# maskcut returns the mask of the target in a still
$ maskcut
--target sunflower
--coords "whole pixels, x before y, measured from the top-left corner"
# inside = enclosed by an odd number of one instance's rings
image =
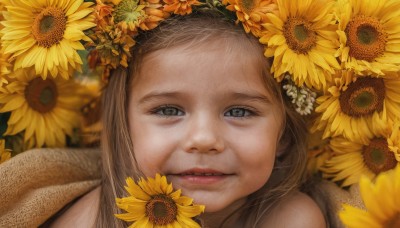
[[[400,166],[397,166],[395,169],[381,174],[376,178],[376,182],[374,183],[366,177],[361,178],[360,183],[360,190],[361,196],[366,208],[366,211],[346,204],[343,205],[343,210],[339,212],[339,216],[342,222],[349,228],[357,228],[361,227],[376,228],[396,228],[400,227]]]
[[[334,181],[342,181],[342,186],[348,186],[359,182],[360,177],[363,175],[373,179],[378,174],[393,169],[400,162],[400,158],[396,155],[400,146],[399,128],[400,122],[396,122],[393,128],[392,124],[388,124],[386,131],[383,131],[372,138],[366,143],[354,141],[350,141],[342,137],[336,137],[330,140],[330,146],[333,152],[333,156],[328,160],[325,163],[321,169],[323,172],[325,177]]]
[[[368,74],[372,73],[380,75],[383,75],[385,71],[400,71],[400,49],[399,45],[400,41],[400,28],[397,26],[400,22],[400,17],[398,13],[400,10],[400,2],[388,0],[375,1],[363,0],[339,0],[337,17],[339,22],[338,32],[340,39],[340,48],[336,54],[345,65],[346,68],[355,70],[357,74]]]
[[[6,140],[2,139],[0,141],[0,164],[10,159],[11,157],[11,155],[10,150],[6,149],[5,148],[5,141]]]
[[[329,146],[329,141],[328,139],[322,140],[321,141],[322,135],[321,131],[316,133],[310,133],[307,141],[308,145],[307,162],[307,171],[309,175],[313,175],[319,172],[321,167],[324,165],[325,161],[331,158],[332,156],[332,151]]]
[[[8,85],[4,86],[0,92],[0,112],[12,112],[8,122],[8,127],[4,135],[14,135],[20,132],[24,131],[24,141],[32,147],[41,147],[45,145],[49,147],[61,147],[66,145],[66,135],[72,135],[74,127],[79,126],[80,115],[79,114],[79,109],[82,105],[82,99],[84,94],[80,87],[72,80],[67,80],[60,77],[43,79],[39,76],[35,76],[35,69],[33,67],[25,69],[22,69],[10,74],[10,80]]]
[[[192,13],[192,6],[198,5],[202,4],[196,0],[162,0],[166,3],[164,6],[164,11],[172,13],[172,12],[175,14],[184,15]]]
[[[374,135],[372,134],[386,126],[380,123],[387,121],[394,122],[396,117],[400,116],[400,97],[398,91],[400,87],[400,78],[396,75],[390,76],[388,75],[383,78],[377,77],[356,75],[351,71],[342,70],[344,71],[338,71],[333,82],[323,96],[319,97],[316,101],[318,105],[314,111],[321,114],[318,118],[311,130],[324,130],[324,138],[331,136],[343,136],[353,141],[358,140],[365,142]]]
[[[236,13],[237,18],[237,22],[241,22],[244,28],[247,33],[251,32],[254,36],[259,37],[261,36],[261,32],[262,28],[261,24],[267,21],[266,13],[272,12],[272,11],[276,10],[276,4],[274,4],[275,0],[224,0],[222,4],[227,4],[227,9]]]
[[[2,36],[2,43],[5,54],[11,54],[11,59],[15,60],[14,66],[14,70],[34,66],[37,75],[41,75],[44,80],[50,74],[54,77],[60,75],[67,79],[71,73],[75,69],[80,71],[82,62],[77,50],[85,50],[80,40],[91,41],[83,32],[83,31],[95,26],[93,11],[90,7],[93,3],[76,0],[72,1],[66,0],[53,1],[43,0],[19,0],[17,1],[7,1],[6,10],[4,13],[5,20],[2,25],[6,26],[1,30]]]
[[[204,206],[200,205],[193,205],[193,200],[187,197],[181,195],[181,191],[179,190],[173,192],[172,184],[168,184],[166,177],[156,174],[155,179],[151,178],[147,178],[147,182],[143,177],[136,185],[130,177],[126,179],[127,186],[124,186],[130,195],[130,196],[123,198],[117,198],[116,201],[118,207],[128,212],[128,213],[114,215],[118,218],[128,222],[135,222],[129,227],[157,227],[161,228],[172,227],[201,227],[196,222],[191,219],[204,211]]]
[[[0,2],[0,21],[2,22],[4,19],[3,14],[4,8],[4,4],[1,0]],[[4,28],[4,27],[0,22],[0,30]],[[0,35],[1,37],[1,33]]]
[[[265,29],[259,41],[266,45],[265,57],[274,57],[271,69],[275,76],[280,82],[286,72],[292,75],[293,79],[298,86],[305,84],[309,87],[313,87],[317,89],[323,88],[328,80],[330,81],[335,69],[339,69],[339,64],[334,56],[338,46],[336,30],[334,23],[333,10],[334,0],[325,0],[305,1],[297,0],[291,1],[281,0],[277,0],[278,11],[275,13],[268,13],[267,15],[269,22],[262,24]]]
[[[10,69],[11,65],[8,61],[9,57],[9,55],[5,55],[1,49],[0,52],[0,88],[4,83],[6,84],[8,82],[5,76],[6,75],[10,73],[9,67]]]

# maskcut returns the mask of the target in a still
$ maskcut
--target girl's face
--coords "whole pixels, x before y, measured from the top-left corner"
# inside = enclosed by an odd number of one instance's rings
[[[261,65],[246,49],[229,50],[228,44],[220,42],[212,42],[195,49],[187,50],[182,47],[176,47],[153,52],[145,57],[140,73],[133,81],[129,104],[129,124],[131,136],[134,146],[134,153],[140,168],[146,176],[155,176],[155,173],[163,173],[172,182],[175,189],[182,189],[183,194],[193,198],[196,204],[206,205],[206,212],[215,212],[223,209],[235,202],[239,202],[263,186],[269,178],[273,168],[278,139],[282,125],[282,114],[265,87],[261,78]]]

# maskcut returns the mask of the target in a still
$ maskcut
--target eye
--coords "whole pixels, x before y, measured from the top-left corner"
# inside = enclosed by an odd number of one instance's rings
[[[245,117],[249,117],[254,115],[255,113],[255,112],[247,108],[240,107],[230,108],[227,112],[225,112],[224,116],[240,118]]]
[[[162,106],[153,110],[152,113],[155,114],[162,116],[167,116],[165,117],[172,116],[183,116],[184,114],[184,112],[179,109],[179,108],[171,106]]]

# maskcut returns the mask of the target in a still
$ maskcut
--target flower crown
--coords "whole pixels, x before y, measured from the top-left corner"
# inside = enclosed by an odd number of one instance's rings
[[[400,29],[397,25],[400,21],[400,0],[369,1],[365,0],[314,0],[310,1],[292,0],[84,0],[0,0],[1,17],[0,30],[1,43],[0,60],[0,136],[1,154],[11,153],[15,154],[34,147],[96,145],[101,127],[98,116],[100,88],[108,79],[110,71],[119,67],[127,67],[132,58],[130,50],[136,45],[135,39],[139,34],[157,27],[161,22],[169,17],[186,15],[203,8],[212,8],[231,18],[248,33],[258,38],[265,48],[265,57],[272,59],[271,73],[278,82],[282,82],[283,88],[291,99],[297,111],[302,114],[312,114],[307,117],[312,121],[309,157],[309,172],[333,181],[344,187],[357,183],[362,174],[372,178],[381,172],[393,169],[400,162],[400,120],[400,96],[397,91],[400,86]]]

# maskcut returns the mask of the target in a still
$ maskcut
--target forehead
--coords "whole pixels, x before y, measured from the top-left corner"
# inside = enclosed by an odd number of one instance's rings
[[[265,85],[263,78],[264,61],[262,55],[262,48],[253,44],[249,41],[245,42],[239,42],[240,40],[227,37],[220,37],[219,39],[211,40],[206,42],[192,43],[158,50],[145,55],[141,63],[139,74],[135,75],[132,82],[132,87],[141,90],[145,88],[153,89],[160,88],[164,88],[177,89],[181,86],[189,86],[183,82],[192,82],[190,85],[194,87],[198,90],[206,90],[220,88],[233,88],[243,90],[255,90],[266,95],[271,96]]]

